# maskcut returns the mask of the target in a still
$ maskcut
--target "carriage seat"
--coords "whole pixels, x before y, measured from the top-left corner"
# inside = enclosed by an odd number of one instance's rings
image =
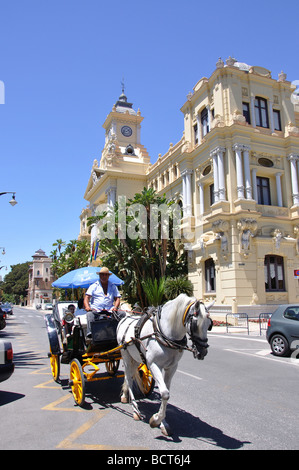
[[[97,315],[97,319],[91,322],[92,345],[96,346],[97,350],[101,351],[105,351],[117,347],[116,331],[118,323],[115,319],[106,314],[102,313]]]

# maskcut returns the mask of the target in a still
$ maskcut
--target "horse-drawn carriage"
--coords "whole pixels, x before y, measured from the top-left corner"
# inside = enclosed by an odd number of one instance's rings
[[[100,370],[100,364],[106,366],[104,372],[110,376],[114,376],[118,370],[120,362],[122,345],[117,344],[116,332],[118,321],[106,313],[99,313],[95,321],[91,323],[92,340],[88,345],[86,340],[84,323],[81,316],[75,316],[73,312],[68,308],[71,304],[76,307],[76,302],[59,302],[54,307],[52,314],[46,314],[45,318],[50,348],[49,354],[51,370],[53,377],[56,382],[60,382],[60,367],[61,363],[70,364],[69,382],[75,402],[78,406],[83,406],[85,402],[86,383],[102,380],[103,374]],[[141,392],[147,396],[151,391],[154,385],[153,377],[145,364],[141,363],[139,367],[139,379],[137,384]]]
[[[74,318],[67,308],[66,302],[57,304],[52,314],[45,315],[50,347],[49,357],[54,380],[59,382],[60,362],[70,364],[70,376],[69,381],[75,402],[80,406],[84,405],[86,383],[99,380],[99,364],[105,364],[106,374],[112,376],[116,374],[121,358],[124,364],[124,382],[122,388],[121,403],[131,401],[134,419],[142,419],[133,391],[134,382],[145,396],[149,395],[155,383],[161,395],[161,404],[158,412],[153,415],[149,422],[152,427],[159,427],[166,436],[171,432],[165,419],[171,381],[184,350],[192,351],[194,358],[204,359],[208,350],[207,332],[211,329],[213,324],[208,311],[211,306],[207,307],[199,300],[180,294],[177,298],[169,301],[164,305],[142,315],[137,315],[130,311],[118,323],[114,318],[107,315],[100,315],[92,326],[92,347],[86,344],[84,329],[80,317]],[[53,283],[53,287],[86,287],[92,282],[87,270],[92,268],[83,268],[83,276],[89,277],[78,282],[62,282],[63,277]],[[191,348],[188,344],[188,338],[191,342]]]

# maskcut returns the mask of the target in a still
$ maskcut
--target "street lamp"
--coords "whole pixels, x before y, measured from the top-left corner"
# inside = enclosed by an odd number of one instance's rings
[[[1,191],[0,196],[6,194],[13,194],[12,199],[8,202],[13,206],[14,206],[18,203],[17,202],[15,199],[15,192],[2,192]]]
[[[3,249],[2,254],[3,255],[5,255],[6,251],[5,253],[5,247],[0,247],[0,250],[2,248]]]

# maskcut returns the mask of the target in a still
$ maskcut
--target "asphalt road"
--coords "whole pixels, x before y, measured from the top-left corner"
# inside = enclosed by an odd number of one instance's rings
[[[140,401],[140,409],[145,419],[139,422],[133,421],[131,405],[120,404],[121,377],[104,380],[88,385],[85,409],[75,406],[68,384],[69,365],[61,365],[61,384],[53,381],[47,355],[49,349],[47,333],[42,312],[25,308],[14,307],[14,316],[8,318],[7,327],[0,332],[0,337],[12,340],[14,351],[15,372],[9,380],[0,384],[0,449],[33,449],[38,450],[71,449],[82,450],[95,449],[113,452],[124,450],[137,452],[138,450],[163,451],[168,455],[181,451],[188,455],[188,451],[201,450],[274,450],[299,449],[299,443],[296,431],[299,412],[298,393],[298,365],[289,358],[277,358],[272,355],[265,337],[244,334],[237,332],[227,334],[216,328],[209,335],[210,351],[204,361],[195,360],[190,352],[185,352],[173,380],[167,414],[167,419],[173,431],[172,437],[164,437],[158,429],[151,429],[148,423],[149,419],[159,406],[158,395],[156,388],[151,397]],[[118,372],[122,373],[122,363]]]

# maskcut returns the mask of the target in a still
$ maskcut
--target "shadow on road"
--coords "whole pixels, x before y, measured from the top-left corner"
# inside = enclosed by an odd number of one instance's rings
[[[25,395],[17,393],[6,391],[4,391],[0,390],[0,406],[5,405],[12,402],[20,399],[25,397]]]

